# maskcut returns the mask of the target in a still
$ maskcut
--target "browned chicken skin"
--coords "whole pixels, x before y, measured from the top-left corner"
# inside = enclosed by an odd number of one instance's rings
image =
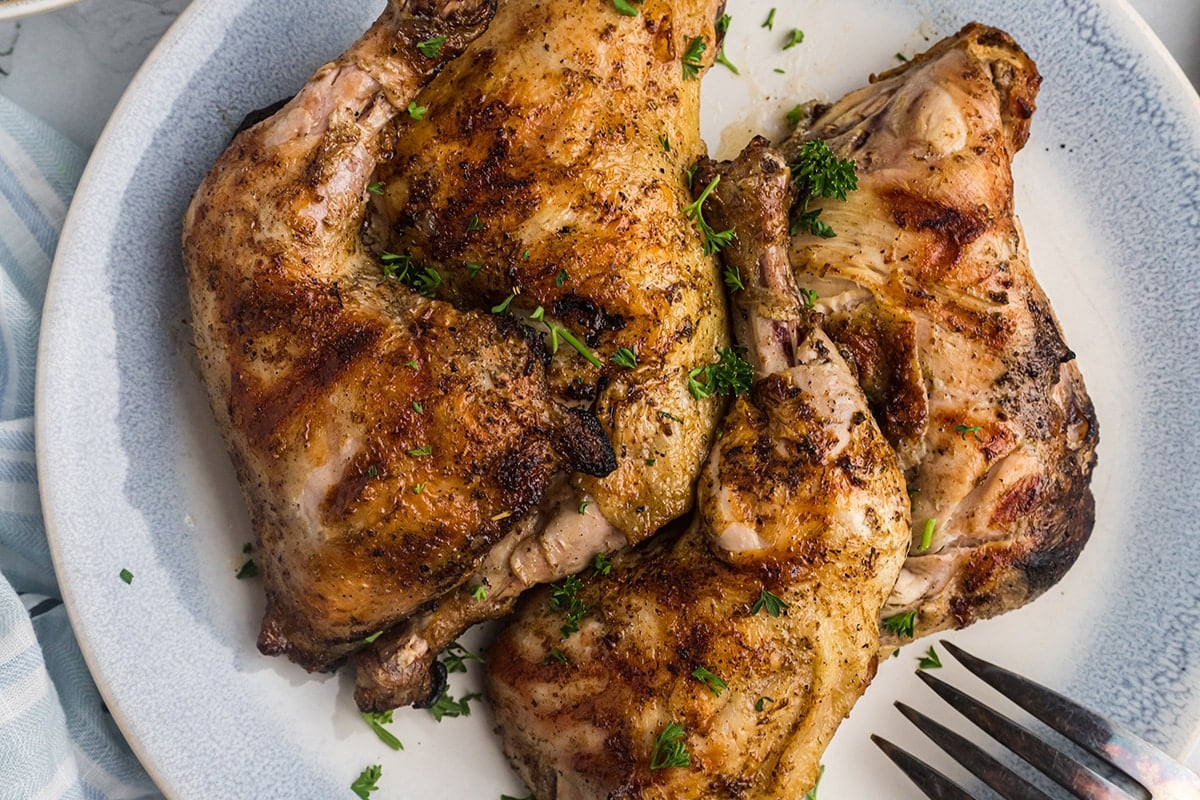
[[[381,709],[408,702],[421,693],[435,655],[473,622],[506,614],[524,588],[577,572],[597,554],[640,541],[690,509],[697,476],[723,403],[719,398],[697,399],[688,390],[688,372],[717,360],[714,352],[728,344],[723,292],[715,263],[683,209],[691,200],[684,172],[704,151],[699,136],[699,79],[715,54],[719,0],[645,0],[635,18],[619,14],[608,1],[502,0],[492,25],[415,98],[417,116],[398,128],[394,156],[376,175],[385,188],[374,230],[391,251],[438,272],[437,294],[460,306],[488,308],[507,302],[507,312],[527,315],[540,308],[548,320],[574,334],[604,365],[597,368],[569,346],[560,347],[551,365],[550,385],[562,402],[593,410],[614,445],[618,468],[604,478],[577,472],[513,530],[468,584],[358,658],[358,699],[362,706]],[[635,367],[613,361],[621,347],[636,359]]]
[[[882,427],[906,467],[914,526],[910,555],[883,616],[914,612],[916,635],[964,625],[1027,603],[1059,579],[1075,560],[1093,527],[1094,501],[1089,486],[1098,434],[1092,405],[1048,301],[1030,270],[1023,233],[1013,211],[1012,158],[1026,142],[1040,78],[1033,63],[1006,33],[975,24],[822,111],[784,147],[791,154],[804,139],[823,138],[837,156],[856,160],[860,187],[844,202],[815,203],[838,236],[826,240],[801,232],[792,241],[791,256],[799,284],[818,293],[828,332],[854,366]]]
[[[485,26],[492,8],[475,0],[394,0],[371,30],[338,60],[320,69],[296,97],[272,118],[238,135],[199,188],[186,215],[183,245],[198,353],[214,411],[226,438],[251,512],[268,603],[258,646],[266,653],[284,653],[309,669],[326,669],[364,645],[364,638],[394,624],[464,581],[522,514],[537,505],[556,471],[605,473],[614,467],[611,449],[593,417],[566,408],[550,398],[542,342],[510,319],[457,309],[387,280],[360,238],[369,178],[391,137],[387,127],[423,85]],[[416,43],[446,36],[437,58],[419,52]]]
[[[853,374],[830,342],[800,309],[787,258],[788,169],[761,139],[729,166],[706,208],[714,227],[725,228],[733,215],[744,224],[725,261],[737,265],[748,289],[732,296],[743,339],[761,380],[728,413],[698,487],[698,517],[686,531],[614,558],[610,572],[587,571],[578,592],[578,632],[563,626],[569,605],[544,588],[525,597],[515,620],[501,634],[488,654],[488,688],[507,753],[537,797],[550,800],[637,798],[668,800],[738,798],[798,798],[815,783],[824,746],[874,673],[879,645],[878,615],[903,562],[909,534],[908,502],[896,456],[874,423]],[[674,723],[687,759],[665,767],[662,740]],[[773,609],[764,589],[785,605]]]

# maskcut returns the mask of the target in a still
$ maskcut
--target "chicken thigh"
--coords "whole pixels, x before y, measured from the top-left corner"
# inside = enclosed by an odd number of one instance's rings
[[[813,201],[836,236],[824,239],[802,229],[793,238],[790,255],[799,285],[817,294],[817,308],[827,313],[826,330],[855,368],[881,426],[901,456],[912,500],[913,535],[908,560],[884,611],[892,643],[991,616],[1026,603],[1057,581],[1075,560],[1093,528],[1094,500],[1089,487],[1098,435],[1092,403],[1048,301],[1031,272],[1024,236],[1013,210],[1012,158],[1027,140],[1040,77],[1031,59],[1003,32],[974,23],[930,50],[816,114],[783,148],[791,159],[809,139],[823,139],[836,156],[857,162],[859,188],[844,202]]]
[[[393,139],[387,129],[425,83],[487,24],[492,8],[481,0],[392,0],[376,24],[338,60],[322,68],[283,110],[237,137],[201,184],[185,216],[183,247],[197,349],[216,419],[227,441],[255,527],[268,602],[258,646],[268,654],[286,654],[309,669],[329,669],[372,637],[464,581],[520,516],[538,503],[556,471],[606,473],[614,467],[611,449],[595,418],[557,403],[548,390],[545,352],[539,339],[509,318],[457,309],[388,279],[360,236],[371,174]],[[442,42],[436,55],[420,46],[429,40]]]
[[[715,28],[720,0],[646,0],[628,17],[608,2],[502,0],[492,25],[416,97],[409,120],[398,128],[394,157],[377,172],[382,194],[372,226],[392,253],[436,277],[436,294],[462,307],[490,308],[527,317],[559,347],[548,378],[562,402],[593,411],[613,443],[618,468],[604,478],[578,471],[516,528],[463,588],[359,658],[358,697],[364,707],[385,708],[412,701],[434,664],[434,656],[474,621],[502,615],[526,587],[576,573],[597,554],[640,541],[687,511],[723,400],[690,392],[689,374],[715,361],[728,342],[724,297],[715,261],[685,209],[692,200],[684,173],[704,151],[699,135],[699,80],[719,48]],[[583,352],[565,344],[572,335]]]
[[[816,782],[820,752],[874,673],[878,652],[878,615],[903,562],[909,534],[908,501],[896,456],[872,419],[854,376],[829,340],[801,308],[787,258],[790,172],[782,158],[758,139],[723,175],[705,211],[717,229],[738,217],[737,239],[722,255],[737,267],[747,287],[733,296],[734,311],[759,379],[748,394],[735,400],[700,479],[697,517],[681,535],[667,535],[555,587],[530,593],[488,653],[488,689],[507,753],[538,798],[564,800],[612,798],[740,798],[798,798]]]

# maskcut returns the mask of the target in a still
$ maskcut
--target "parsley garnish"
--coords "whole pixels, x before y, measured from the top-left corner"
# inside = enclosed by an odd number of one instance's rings
[[[422,457],[431,455],[432,451],[432,445],[427,444],[419,448],[411,449],[407,451],[408,455],[415,457]]]
[[[627,16],[637,16],[639,12],[628,0],[613,0],[613,7],[621,14]]]
[[[723,278],[726,287],[733,291],[744,290],[745,286],[740,275],[740,270],[735,266],[724,269]]]
[[[825,238],[831,238],[836,235],[830,226],[819,219],[821,209],[809,210],[808,204],[812,198],[827,198],[845,201],[847,193],[858,188],[854,161],[837,158],[823,140],[815,139],[806,142],[801,146],[797,161],[791,165],[793,179],[796,185],[798,196],[804,198],[797,224],[813,234]]]
[[[789,49],[802,43],[804,39],[804,32],[799,29],[793,29],[789,35],[789,39],[782,49],[785,50]]]
[[[751,608],[751,615],[758,614],[761,610],[766,610],[767,614],[772,617],[779,617],[783,609],[790,607],[786,602],[766,589],[762,589],[760,595]]]
[[[549,655],[543,659],[543,664],[549,664],[551,659],[553,659],[562,663],[568,663],[568,658],[562,651],[557,648],[551,648]]]
[[[420,495],[424,490],[428,482],[422,482],[412,487],[412,493],[415,495]]]
[[[248,542],[243,545],[242,552],[244,554],[248,554],[252,552],[254,548],[253,542]]]
[[[712,255],[730,243],[735,236],[735,230],[731,228],[725,231],[717,232],[708,224],[703,215],[702,207],[704,202],[719,182],[720,175],[714,177],[693,203],[685,206],[684,210],[687,217],[695,222],[703,237],[703,250],[706,255]]]
[[[814,308],[818,299],[817,291],[810,289],[802,288],[799,290],[805,308]]]
[[[457,701],[444,689],[441,695],[434,705],[430,707],[429,711],[438,722],[447,717],[453,718],[470,716],[471,710],[469,704],[471,700],[479,699],[481,695],[477,693],[467,694]]]
[[[382,712],[366,712],[361,715],[375,733],[379,739],[392,749],[398,751],[404,749],[401,741],[382,725],[393,723],[393,710],[389,710]]]
[[[820,764],[817,780],[812,788],[805,793],[803,800],[817,800],[817,794],[820,782],[823,776],[826,767],[822,764]]]
[[[482,264],[472,263],[467,263],[465,266],[468,272],[468,280],[474,280],[482,268]]]
[[[412,119],[419,121],[424,119],[428,111],[428,107],[416,104],[415,101],[410,101],[407,107],[407,112]]]
[[[489,593],[488,586],[481,584],[474,588],[471,595],[473,600],[480,602],[486,599]]]
[[[383,265],[382,268],[383,273],[386,277],[404,281],[407,279],[409,270],[412,265],[412,260],[411,256],[404,254],[396,254],[388,252],[383,252],[380,256]]]
[[[611,573],[612,565],[608,555],[602,552],[595,555],[592,562],[592,567],[598,574],[607,576]]]
[[[916,610],[901,613],[887,618],[882,621],[882,627],[888,631],[902,637],[913,638],[915,629]]]
[[[731,15],[725,13],[715,22],[715,30],[719,33],[725,33],[728,31],[731,21]]]
[[[590,501],[584,500],[578,505],[578,513],[581,515],[585,514],[587,508],[590,504]]]
[[[373,765],[365,768],[351,785],[351,789],[357,796],[363,800],[368,800],[370,794],[379,788],[377,783],[381,776],[382,769],[380,765]]]
[[[441,284],[442,280],[440,273],[432,267],[424,267],[412,277],[410,284],[422,295],[430,298],[434,297],[436,288]]]
[[[486,227],[479,222],[478,214],[472,216],[467,228],[468,232],[482,230]]]
[[[661,134],[658,138],[658,142],[665,152],[670,152],[671,148],[669,137],[667,134]]]
[[[740,355],[746,350],[737,346],[724,348],[718,351],[718,362],[691,370],[688,374],[688,388],[696,399],[704,399],[714,394],[722,394],[736,396],[743,394],[749,390],[753,379],[753,367]]]
[[[567,638],[570,634],[579,630],[579,622],[587,612],[587,608],[577,595],[583,585],[582,580],[575,576],[569,576],[560,584],[552,584],[552,593],[550,603],[551,611],[566,611],[566,622],[560,627],[560,632],[563,638]]]
[[[571,278],[565,269],[560,269],[556,276],[555,281],[556,287],[561,287]]]
[[[637,355],[635,351],[627,347],[619,347],[613,356],[611,357],[611,361],[621,366],[631,369],[637,368]]]
[[[967,433],[972,433],[977,441],[983,441],[979,435],[982,428],[981,426],[968,426],[959,424],[955,426],[955,431],[959,433],[961,438],[965,440]]]
[[[657,412],[659,417],[662,418],[669,419],[678,423],[683,423],[683,419],[674,415],[669,412],[661,410]]]
[[[376,641],[382,634],[384,630],[379,630],[365,637],[362,641],[366,644],[370,644]]]
[[[446,34],[416,43],[417,49],[424,55],[429,58],[435,58],[439,56],[443,45],[447,38]]]
[[[367,191],[374,194],[380,195],[384,194],[384,182],[373,182],[367,186]]]
[[[240,580],[254,578],[260,573],[256,563],[253,559],[248,559],[239,569],[236,574],[236,578]]]
[[[645,459],[645,466],[654,466],[656,463],[656,458],[651,457]]]
[[[707,47],[706,43],[702,36],[698,36],[691,39],[682,59],[682,63],[684,80],[693,80],[697,78],[699,71],[703,66],[701,59]]]
[[[942,664],[938,655],[934,647],[930,646],[925,655],[921,656],[918,660],[918,668],[923,670],[941,668]]]
[[[407,366],[415,371],[419,370],[419,363],[414,359],[405,362],[404,366]]]
[[[766,696],[762,696],[757,699],[754,705],[755,712],[762,713],[764,710],[766,703],[775,703],[774,699]]]
[[[932,539],[936,524],[936,519],[930,518],[925,522],[919,548],[921,552],[928,550],[932,543]]]
[[[421,414],[423,413],[423,406],[420,402],[414,401],[412,404],[412,408],[416,413]]]
[[[773,30],[773,26],[776,14],[776,8],[771,8],[766,19],[761,27],[769,30]]]
[[[692,677],[705,684],[715,696],[720,697],[721,691],[728,688],[727,683],[717,675],[713,673],[705,667],[701,666],[694,670],[691,674]]]
[[[910,60],[902,53],[897,52],[895,55],[896,59],[901,62],[906,62]]]
[[[122,568],[119,573],[120,579],[128,585],[131,585],[134,576],[132,572],[127,569]]]
[[[531,319],[541,321],[548,329],[551,336],[550,347],[551,353],[557,353],[559,346],[560,337],[571,346],[590,363],[599,368],[603,368],[603,362],[588,348],[567,330],[553,322],[545,319],[545,313],[542,306],[538,306],[530,316]]]
[[[671,767],[685,767],[690,766],[690,756],[683,741],[685,734],[681,725],[673,721],[667,725],[657,738],[651,752],[650,769],[655,770]]]
[[[424,296],[433,297],[435,289],[442,283],[441,275],[433,267],[423,267],[415,263],[410,255],[385,252],[380,255],[383,273],[386,277],[394,279],[411,286]]]
[[[737,66],[730,61],[727,57],[725,51],[724,43],[723,42],[714,61],[726,67],[735,75],[740,75],[740,71]]]
[[[798,104],[786,114],[787,121],[790,127],[794,128],[810,113],[810,107],[806,104]]]
[[[443,653],[441,660],[448,673],[467,672],[466,661],[473,661],[480,663],[486,663],[484,658],[471,652],[456,641],[450,644]]]

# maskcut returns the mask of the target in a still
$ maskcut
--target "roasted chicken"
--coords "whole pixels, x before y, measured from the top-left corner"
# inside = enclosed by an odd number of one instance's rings
[[[597,554],[640,541],[692,507],[694,484],[724,402],[689,392],[689,373],[714,361],[729,339],[719,270],[684,208],[692,201],[684,173],[704,151],[699,136],[699,79],[716,53],[719,0],[646,0],[635,17],[622,15],[608,2],[502,0],[492,25],[415,98],[409,119],[397,128],[394,155],[377,173],[382,192],[371,228],[392,255],[437,276],[436,294],[460,307],[493,308],[526,317],[554,343],[561,340],[548,379],[561,402],[593,411],[613,443],[618,467],[604,478],[578,471],[518,527],[466,585],[359,658],[359,703],[382,709],[411,701],[438,653],[474,621],[507,613],[522,589],[577,572]],[[565,344],[571,334],[586,353]]]
[[[817,779],[819,758],[832,733],[874,674],[879,644],[878,615],[903,563],[910,531],[908,500],[895,454],[875,424],[853,373],[798,301],[788,261],[789,172],[785,162],[759,139],[732,165],[724,165],[715,196],[704,208],[714,229],[738,218],[737,240],[722,254],[738,268],[747,289],[734,293],[735,317],[759,379],[731,408],[699,483],[697,517],[686,531],[621,555],[574,580],[526,595],[515,618],[500,634],[488,655],[488,689],[507,753],[538,798],[565,800],[584,798],[740,798],[799,798]]]
[[[319,70],[294,99],[271,118],[238,135],[198,189],[185,217],[183,247],[197,351],[218,424],[225,436],[251,513],[268,601],[258,646],[268,654],[286,654],[309,669],[328,669],[384,630],[464,582],[523,514],[537,506],[556,472],[604,475],[616,466],[605,435],[592,415],[562,406],[550,392],[543,342],[510,317],[458,309],[384,277],[378,257],[360,235],[373,171],[394,141],[393,122],[429,79],[484,28],[493,11],[484,0],[392,0],[376,24],[340,58]],[[437,53],[421,43],[440,41]]]
[[[783,150],[793,160],[805,141],[823,139],[837,156],[857,162],[859,188],[844,201],[813,201],[837,236],[822,239],[800,226],[789,252],[799,285],[818,295],[817,309],[827,314],[826,330],[854,367],[882,429],[901,457],[912,501],[913,533],[908,560],[883,613],[895,644],[913,627],[916,636],[965,624],[1025,604],[1058,580],[1073,563],[1092,530],[1095,503],[1089,487],[1098,435],[1092,403],[1048,301],[1031,272],[1024,237],[1013,208],[1012,158],[1027,140],[1040,77],[1031,59],[1002,31],[975,24],[825,109],[799,128]]]

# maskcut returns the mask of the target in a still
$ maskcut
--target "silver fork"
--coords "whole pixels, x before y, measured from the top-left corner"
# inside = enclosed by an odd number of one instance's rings
[[[1108,720],[1049,689],[970,654],[944,640],[940,644],[966,668],[1023,709],[1101,760],[1098,772],[957,689],[922,670],[917,675],[942,698],[990,736],[1078,798],[1085,800],[1129,800],[1133,798],[1160,800],[1200,800],[1200,777],[1162,751]],[[963,737],[899,701],[895,706],[935,743],[1005,800],[1053,800],[1050,796]],[[941,773],[885,739],[872,734],[872,740],[932,800],[974,800],[970,794]]]

